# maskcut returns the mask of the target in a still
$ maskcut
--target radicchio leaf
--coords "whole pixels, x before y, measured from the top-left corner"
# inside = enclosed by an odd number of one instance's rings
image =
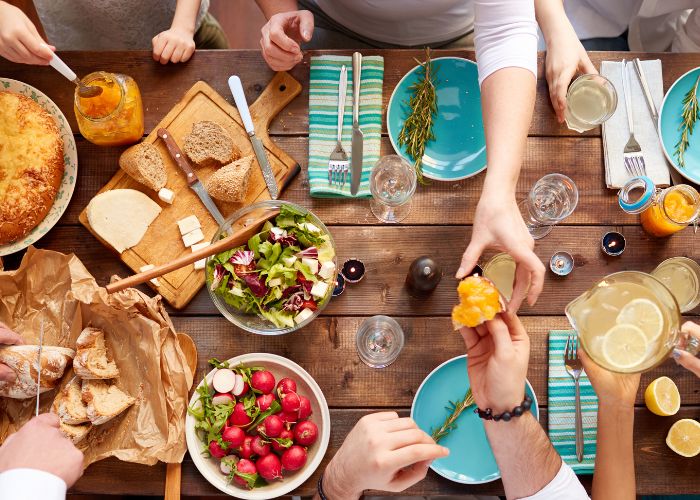
[[[260,298],[266,296],[268,289],[264,282],[258,275],[252,274],[243,274],[242,278],[255,296]]]
[[[297,281],[299,285],[301,285],[305,293],[305,297],[308,298],[310,297],[311,290],[313,286],[314,282],[310,280],[307,280],[301,272],[297,272]]]
[[[298,240],[296,236],[292,234],[288,234],[287,231],[279,228],[271,228],[268,240],[273,243],[280,243],[281,246],[292,246],[298,244]]]
[[[294,286],[290,286],[283,290],[282,295],[283,299],[284,298],[291,296],[291,295],[296,293],[302,291],[302,286],[300,285],[292,285]]]
[[[283,307],[284,310],[290,312],[295,312],[299,311],[303,307],[304,301],[301,291],[292,295],[288,298]]]
[[[254,259],[254,252],[249,250],[239,250],[231,257],[229,261],[233,264],[245,265],[246,266],[252,263]]]
[[[300,258],[310,258],[317,259],[318,257],[318,251],[317,247],[313,246],[311,246],[301,251],[296,253],[296,256]]]
[[[213,270],[213,277],[212,282],[210,287],[213,292],[217,289],[223,278],[225,269],[221,264],[216,264]]]

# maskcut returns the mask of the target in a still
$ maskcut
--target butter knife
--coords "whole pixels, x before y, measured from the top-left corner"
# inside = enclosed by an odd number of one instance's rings
[[[37,376],[36,397],[36,401],[35,416],[39,415],[40,398],[41,368],[41,357],[43,348],[44,328],[44,321],[42,315],[40,326],[40,336],[38,349],[37,362]]]
[[[353,75],[353,121],[351,151],[351,194],[356,195],[358,191],[361,179],[363,166],[363,133],[359,125],[359,112],[361,72],[362,56],[360,52],[355,52],[352,57]]]
[[[224,226],[225,220],[218,208],[194,172],[189,162],[167,129],[163,128],[159,128],[157,134],[164,142],[172,159],[185,175],[189,186],[198,196],[207,210],[208,210],[219,226]]]
[[[264,146],[261,140],[256,136],[252,119],[245,96],[240,78],[234,74],[228,80],[229,87],[233,95],[237,107],[247,133],[248,133],[254,152],[259,164],[266,184],[269,192],[272,199],[277,199],[279,194],[277,182],[266,154]]]

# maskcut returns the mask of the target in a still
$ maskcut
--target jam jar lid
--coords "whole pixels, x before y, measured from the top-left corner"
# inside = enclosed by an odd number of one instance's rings
[[[640,213],[650,206],[653,200],[656,189],[654,182],[648,176],[639,176],[629,180],[618,193],[619,204],[623,211],[633,214]]]

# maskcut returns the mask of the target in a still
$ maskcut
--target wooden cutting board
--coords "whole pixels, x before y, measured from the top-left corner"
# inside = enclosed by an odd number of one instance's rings
[[[160,205],[163,209],[138,244],[120,254],[119,258],[135,272],[147,264],[159,265],[169,262],[192,250],[184,246],[176,221],[193,214],[199,219],[206,241],[210,241],[219,227],[195,193],[188,186],[183,173],[170,158],[165,145],[155,132],[162,127],[167,128],[180,147],[184,144],[184,136],[190,132],[194,123],[203,120],[215,121],[226,129],[243,156],[255,154],[237,110],[205,82],[199,81],[191,88],[144,140],[154,145],[160,153],[166,167],[168,178],[166,187],[176,193],[172,206],[159,200],[157,193],[138,183],[120,169],[115,175],[99,192],[116,189],[134,189],[143,192]],[[301,92],[301,84],[286,72],[278,72],[250,108],[257,136],[262,140],[281,192],[286,188],[300,170],[299,164],[272,142],[267,133],[271,120]],[[204,272],[190,265],[158,278],[159,286],[148,284],[175,308],[180,309],[188,304],[205,282]],[[246,199],[243,203],[216,202],[223,216],[227,217],[242,207],[260,200],[270,199],[258,162],[254,160],[252,173]],[[116,251],[90,228],[85,208],[78,219],[99,240],[111,250]],[[217,168],[193,168],[203,183]]]

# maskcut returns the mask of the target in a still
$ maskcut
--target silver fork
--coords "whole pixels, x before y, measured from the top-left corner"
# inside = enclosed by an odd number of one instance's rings
[[[627,69],[627,61],[622,59],[622,74],[623,90],[625,101],[630,137],[624,148],[623,155],[623,161],[626,169],[631,177],[646,175],[645,163],[640,146],[634,136],[633,112],[631,98],[631,88],[629,76]]]
[[[331,153],[328,166],[328,180],[329,184],[335,184],[344,187],[349,171],[349,164],[347,155],[342,145],[342,134],[344,118],[347,83],[347,69],[344,64],[341,68],[338,90],[338,105],[337,142],[334,149]]]
[[[577,350],[578,339],[576,334],[569,334],[565,347],[564,356],[564,363],[566,371],[572,378],[575,384],[575,432],[576,455],[579,463],[583,461],[584,453],[584,446],[582,422],[582,417],[579,380],[583,369],[581,359],[578,357]]]

